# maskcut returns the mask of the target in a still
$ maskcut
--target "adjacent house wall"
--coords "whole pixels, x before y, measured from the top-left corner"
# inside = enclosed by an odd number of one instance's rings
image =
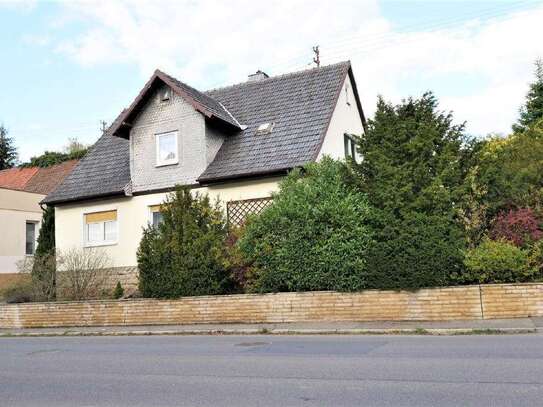
[[[3,189],[0,188],[0,230],[2,234],[0,238],[0,273],[14,273],[18,272],[17,265],[18,262],[25,259],[26,222],[30,221],[38,223],[38,229],[42,216],[42,211],[38,203],[46,196],[44,195],[15,190]]]
[[[193,106],[186,102],[183,98],[172,92],[170,100],[161,102],[160,95],[166,84],[152,95],[140,114],[136,119],[130,133],[131,158],[130,162],[131,176],[134,192],[172,187],[176,184],[195,184],[197,179],[214,157],[222,143],[222,137],[219,132],[210,129],[206,130],[206,123],[203,115],[195,110]],[[179,164],[156,167],[156,134],[169,132],[178,130],[178,148]]]
[[[142,235],[142,230],[150,220],[150,207],[162,203],[166,197],[167,193],[158,193],[156,194],[146,194],[120,198],[79,203],[59,205],[55,207],[56,237],[56,243],[57,249],[64,251],[74,247],[81,248],[84,243],[84,214],[102,211],[117,210],[118,228],[118,243],[101,247],[112,261],[111,267],[133,267],[137,265],[136,254]],[[206,187],[194,188],[193,192],[206,193],[213,199],[219,197],[223,204],[231,200],[237,200],[268,197],[272,192],[277,190],[279,178],[270,178],[254,181],[236,182]]]
[[[334,158],[341,159],[345,159],[344,138],[344,133],[359,135],[363,134],[363,127],[361,118],[357,106],[351,82],[349,76],[347,76],[342,88],[324,141],[319,154],[318,159],[322,159],[323,155],[328,155]]]

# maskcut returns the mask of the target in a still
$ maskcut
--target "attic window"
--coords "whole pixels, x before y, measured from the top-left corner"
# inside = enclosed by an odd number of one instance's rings
[[[171,95],[171,91],[169,87],[168,87],[164,89],[163,89],[160,94],[160,99],[162,102],[170,100]]]
[[[270,122],[266,123],[260,124],[256,131],[256,134],[259,135],[268,134],[272,132],[274,125],[274,123],[272,122]]]
[[[179,162],[178,155],[178,134],[176,130],[171,132],[158,134],[155,135],[156,139],[156,166],[162,166],[176,164]]]

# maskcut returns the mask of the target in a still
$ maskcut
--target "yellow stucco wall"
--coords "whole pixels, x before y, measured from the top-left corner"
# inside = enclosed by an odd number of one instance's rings
[[[118,228],[118,239],[116,244],[101,246],[111,260],[111,267],[128,267],[137,265],[136,252],[142,236],[142,230],[148,223],[150,219],[150,207],[162,203],[166,197],[167,193],[157,193],[80,203],[60,205],[55,208],[56,222],[56,241],[57,249],[63,251],[84,246],[84,214],[102,211],[117,210]],[[277,190],[279,178],[271,178],[262,180],[231,183],[192,189],[201,193],[207,193],[213,200],[218,196],[223,203],[232,200],[259,198],[270,196],[271,192]]]
[[[39,203],[45,196],[44,195],[0,188],[0,273],[17,273],[17,263],[25,258],[26,221],[30,221],[39,223],[42,217],[42,213]]]

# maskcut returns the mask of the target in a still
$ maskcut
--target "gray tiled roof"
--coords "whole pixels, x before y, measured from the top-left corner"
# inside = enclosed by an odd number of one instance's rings
[[[177,87],[198,103],[204,107],[208,112],[222,120],[238,128],[239,128],[239,124],[226,109],[221,103],[211,97],[168,75],[162,72],[160,73],[165,76]]]
[[[44,199],[43,203],[57,203],[103,196],[121,194],[130,181],[129,158],[129,141],[106,133],[100,138],[86,155],[66,178],[62,184]]]
[[[190,96],[207,107],[213,115],[231,123],[246,125],[247,129],[227,137],[213,161],[198,179],[203,182],[277,172],[295,167],[315,160],[337,100],[338,93],[350,68],[349,61],[337,64],[212,90],[202,93],[170,77],[188,93],[194,91]],[[51,204],[123,193],[130,180],[128,140],[111,135],[108,130],[57,189],[47,196],[44,202]],[[275,123],[272,133],[260,135],[254,134],[259,125],[268,122]],[[115,122],[110,129],[115,127]]]
[[[248,126],[246,130],[226,139],[213,161],[199,178],[200,182],[237,177],[243,175],[267,173],[292,168],[314,160],[320,148],[321,141],[336,104],[338,94],[350,66],[349,62],[345,62],[320,68],[313,69],[209,91],[208,95],[221,102],[236,118],[240,124]],[[271,134],[255,135],[258,125],[268,122],[275,123]]]

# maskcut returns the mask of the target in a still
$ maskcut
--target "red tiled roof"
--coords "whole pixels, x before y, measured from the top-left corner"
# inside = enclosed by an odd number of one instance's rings
[[[79,160],[71,160],[50,167],[40,168],[36,174],[29,180],[25,187],[25,191],[37,193],[46,195],[53,191],[58,186],[77,164]]]
[[[35,167],[28,168],[13,168],[5,170],[0,171],[0,188],[23,190],[30,179],[38,172],[39,168]]]
[[[53,191],[64,179],[72,170],[77,164],[79,160],[71,160],[50,167],[42,168],[38,167],[18,168],[14,168],[0,171],[0,188],[12,189],[41,194],[46,195]]]

